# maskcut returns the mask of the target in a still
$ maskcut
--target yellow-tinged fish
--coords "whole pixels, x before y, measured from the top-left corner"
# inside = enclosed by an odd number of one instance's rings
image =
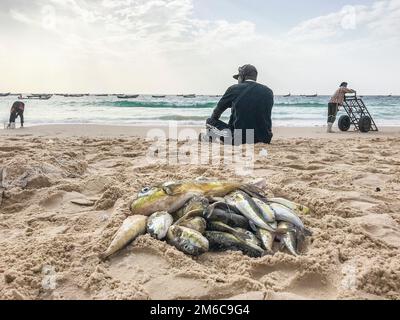
[[[145,234],[146,230],[148,217],[139,215],[135,215],[127,218],[114,236],[110,245],[104,253],[100,255],[100,259],[104,260],[112,255],[122,249],[137,238],[139,236]]]
[[[195,256],[201,255],[209,250],[209,241],[200,233],[194,230],[185,227],[179,226],[171,226],[168,231],[167,238],[169,243],[175,246],[179,250],[187,254]]]
[[[165,211],[171,214],[177,211],[182,208],[185,204],[189,200],[197,194],[190,193],[183,193],[178,195],[172,196],[166,193],[162,187],[155,187],[153,188],[145,188],[139,193],[138,197],[131,205],[131,212],[135,215],[140,215],[149,216],[156,212]]]
[[[275,212],[272,209],[268,204],[263,201],[262,201],[257,198],[253,198],[253,199],[256,204],[260,209],[262,214],[265,221],[269,223],[273,223],[276,222]]]
[[[198,217],[203,217],[205,214],[209,205],[209,201],[205,197],[199,196],[195,196],[181,209],[176,213],[173,215],[180,218],[175,222],[175,225],[182,225],[182,222]]]
[[[218,197],[223,197],[232,192],[239,189],[249,189],[249,193],[256,188],[239,183],[234,182],[212,181],[189,181],[187,182],[169,182],[160,186],[149,188],[151,187],[144,188],[139,194],[137,199],[132,203],[131,208],[132,213],[147,216],[159,211],[166,211],[171,214],[179,210],[191,199],[195,196],[202,196],[207,198]]]
[[[257,231],[257,235],[260,239],[262,243],[263,247],[266,251],[266,254],[272,255],[274,253],[273,250],[273,246],[275,238],[275,234],[267,230],[259,228]]]
[[[292,210],[298,214],[302,214],[306,215],[310,213],[310,209],[307,207],[302,205],[288,200],[283,198],[272,198],[267,200],[273,203],[277,203],[282,205]]]
[[[174,183],[174,182],[167,183],[163,185],[163,189],[170,195],[172,196],[188,192],[204,196],[205,197],[223,197],[230,193],[245,186],[241,183],[221,181],[202,181],[194,180],[196,181],[178,182]]]
[[[196,231],[202,234],[206,231],[207,223],[205,219],[201,217],[196,217],[194,218],[182,221],[179,225]]]

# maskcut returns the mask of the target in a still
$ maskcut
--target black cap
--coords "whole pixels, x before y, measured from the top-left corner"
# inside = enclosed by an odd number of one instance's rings
[[[258,75],[258,71],[257,71],[256,67],[250,64],[248,64],[241,67],[239,67],[238,72],[239,70],[239,74],[233,76],[234,79],[238,80],[239,76],[241,76],[244,78],[251,78],[256,79]]]

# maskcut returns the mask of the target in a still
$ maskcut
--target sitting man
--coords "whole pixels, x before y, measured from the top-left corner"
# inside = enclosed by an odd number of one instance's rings
[[[25,105],[23,102],[17,101],[12,105],[10,112],[10,116],[9,123],[7,127],[9,129],[15,129],[15,122],[19,115],[21,123],[21,128],[23,128],[24,122],[24,113]]]
[[[210,119],[207,120],[207,135],[200,139],[210,141],[218,139],[225,143],[231,142],[236,145],[242,144],[263,143],[270,143],[273,136],[271,115],[274,102],[274,98],[273,91],[266,86],[257,83],[258,73],[257,69],[251,65],[245,65],[239,68],[239,74],[235,75],[234,79],[238,80],[238,84],[231,86],[219,102]],[[231,108],[231,116],[228,124],[221,121],[219,117],[229,108]],[[250,135],[245,135],[249,129]],[[251,133],[254,132],[254,140]]]

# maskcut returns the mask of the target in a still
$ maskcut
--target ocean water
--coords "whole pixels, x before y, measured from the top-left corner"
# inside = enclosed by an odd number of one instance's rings
[[[100,124],[121,125],[140,124],[144,125],[159,124],[166,124],[170,121],[177,121],[183,125],[203,125],[219,101],[220,97],[204,96],[198,96],[192,99],[174,96],[158,99],[151,96],[140,96],[136,99],[119,99],[115,96],[100,97],[88,96],[77,98],[68,98],[60,96],[54,96],[49,100],[22,100],[26,103],[25,118],[27,126],[47,124]],[[326,125],[328,96],[322,96],[311,98],[295,96],[289,97],[276,96],[273,112],[273,126],[321,126]],[[400,96],[389,97],[385,96],[364,96],[364,101],[378,126],[400,126]],[[9,113],[12,103],[17,100],[17,96],[0,97],[0,118],[4,123],[8,122]],[[229,108],[223,116],[222,120],[228,121],[230,114]]]

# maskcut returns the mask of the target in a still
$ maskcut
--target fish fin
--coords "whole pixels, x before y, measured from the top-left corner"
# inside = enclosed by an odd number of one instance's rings
[[[201,177],[198,177],[194,180],[197,182],[208,182],[212,181],[211,179],[203,176],[199,176]]]
[[[163,191],[168,195],[171,196],[175,195],[174,192],[173,187],[169,185],[167,186],[162,186]]]
[[[218,205],[221,203],[217,202],[213,204],[209,206],[209,207],[205,209],[204,214],[204,215],[206,218],[207,219],[211,218],[217,206]]]

